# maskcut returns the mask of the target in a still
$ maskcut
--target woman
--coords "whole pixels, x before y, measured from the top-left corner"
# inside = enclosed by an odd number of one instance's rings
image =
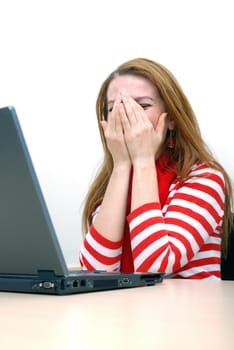
[[[203,141],[195,115],[183,91],[173,75],[163,66],[146,58],[137,58],[124,63],[108,76],[102,85],[97,99],[96,108],[100,134],[104,150],[104,160],[91,186],[86,198],[83,214],[83,229],[86,234],[80,250],[80,263],[83,269],[132,272],[164,271],[168,277],[203,279],[208,278],[221,279],[220,267],[221,251],[226,252],[228,237],[228,227],[232,219],[232,191],[231,182],[225,170],[214,158]]]

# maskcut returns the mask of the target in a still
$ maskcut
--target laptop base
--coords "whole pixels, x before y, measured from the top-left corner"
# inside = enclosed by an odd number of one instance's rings
[[[137,273],[129,274],[114,272],[109,273],[101,271],[79,271],[76,273],[70,273],[67,277],[61,276],[56,276],[53,272],[47,271],[40,271],[37,276],[22,276],[12,275],[0,276],[0,291],[30,293],[63,295],[70,294],[85,293],[89,292],[128,288],[144,286],[151,286],[163,281],[163,273],[145,273],[147,274]]]

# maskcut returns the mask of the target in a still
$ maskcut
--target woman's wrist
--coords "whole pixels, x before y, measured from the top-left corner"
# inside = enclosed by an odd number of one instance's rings
[[[155,167],[155,158],[153,157],[149,157],[147,158],[138,158],[133,161],[133,168],[136,169],[142,169],[154,167],[153,168]]]
[[[120,162],[122,163],[114,164],[112,174],[113,172],[116,173],[121,173],[126,172],[124,173],[129,172],[130,172],[131,168],[131,163],[129,162]]]

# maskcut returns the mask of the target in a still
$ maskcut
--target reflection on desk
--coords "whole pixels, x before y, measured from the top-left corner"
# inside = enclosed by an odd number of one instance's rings
[[[207,350],[234,350],[234,281],[213,281],[165,279],[163,283],[155,286],[111,291],[90,293],[67,296],[54,296],[8,293],[0,293],[0,339],[1,349],[8,350],[14,349],[31,350],[47,349],[54,350],[118,350],[139,350],[162,350],[166,349]]]

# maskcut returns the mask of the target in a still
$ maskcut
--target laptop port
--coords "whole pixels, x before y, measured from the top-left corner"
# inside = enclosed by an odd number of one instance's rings
[[[125,277],[120,280],[120,285],[128,285],[130,282],[129,278]]]
[[[42,284],[43,288],[47,289],[54,288],[54,282],[52,281],[44,281]]]
[[[86,280],[80,280],[80,285],[81,287],[85,287],[86,285]]]
[[[72,284],[73,289],[74,288],[78,288],[79,286],[79,280],[74,280]]]

